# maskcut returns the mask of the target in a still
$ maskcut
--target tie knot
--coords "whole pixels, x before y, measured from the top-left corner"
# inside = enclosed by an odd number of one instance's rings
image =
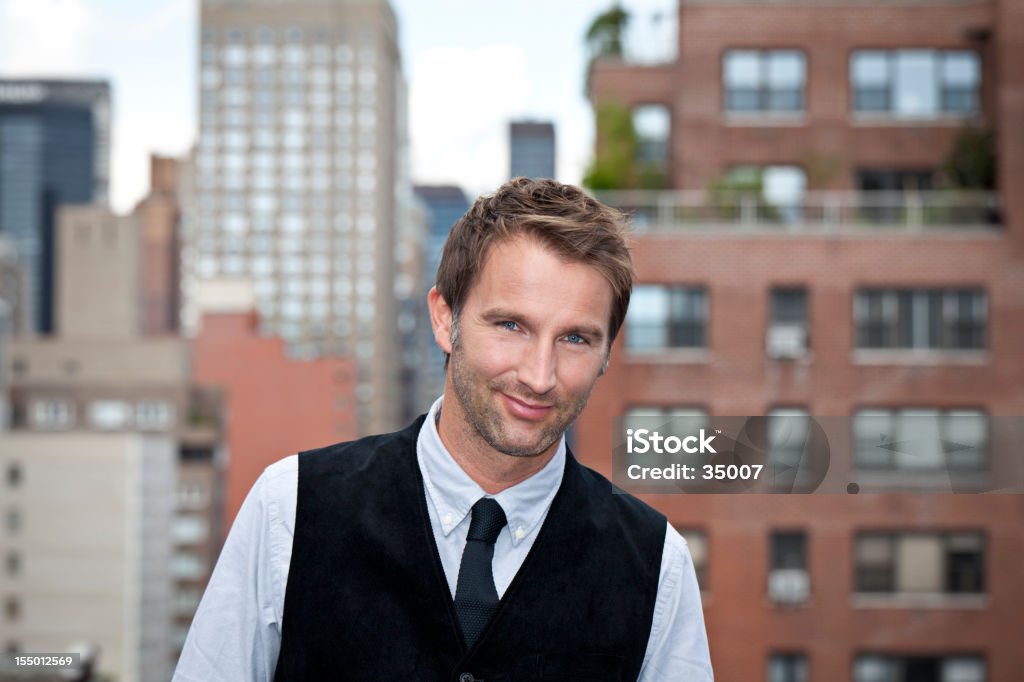
[[[472,518],[467,540],[483,541],[488,544],[493,544],[501,530],[507,523],[506,517],[501,507],[497,501],[491,498],[481,498],[472,508]]]

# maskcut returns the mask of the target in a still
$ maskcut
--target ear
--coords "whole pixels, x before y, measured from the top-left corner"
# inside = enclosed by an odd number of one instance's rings
[[[435,341],[443,352],[450,355],[452,350],[451,338],[452,310],[436,287],[432,287],[428,294],[428,304]]]

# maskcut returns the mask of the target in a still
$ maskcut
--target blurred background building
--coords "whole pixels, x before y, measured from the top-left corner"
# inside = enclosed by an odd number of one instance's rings
[[[452,226],[469,209],[469,200],[461,188],[451,185],[415,185],[414,194],[424,207],[426,222],[426,235],[424,240],[422,277],[418,287],[421,293],[416,311],[420,323],[417,333],[416,347],[420,360],[417,376],[417,401],[420,406],[428,406],[443,392],[445,379],[443,355],[434,339],[425,298],[425,294],[434,284],[444,245]]]
[[[399,427],[401,419],[397,278],[401,266],[395,254],[406,176],[405,91],[397,43],[395,17],[386,0],[362,0],[353,2],[204,0],[201,5],[199,146],[195,158],[193,210],[185,216],[183,252],[184,324],[193,332],[199,319],[194,295],[198,283],[212,278],[247,277],[254,283],[262,330],[283,336],[293,357],[351,354],[357,359],[357,423],[361,433],[381,432]]]
[[[54,332],[55,213],[58,205],[64,203],[95,203],[104,206],[109,198],[110,88],[106,81],[93,81],[0,79],[0,235],[9,238],[25,276],[26,290],[15,327],[46,335]]]
[[[595,16],[585,37],[591,59],[584,86],[595,116],[594,159],[583,182],[602,198],[632,214],[639,281],[611,365],[571,435],[584,462],[611,475],[611,426],[616,416],[653,415],[699,423],[726,415],[766,416],[766,449],[795,456],[797,476],[814,473],[802,458],[813,418],[835,414],[850,421],[831,466],[873,494],[752,496],[647,495],[687,537],[702,589],[716,678],[723,681],[1009,682],[1024,668],[1024,654],[1015,644],[1024,560],[1020,496],[942,494],[944,452],[919,463],[863,445],[881,433],[942,438],[974,446],[959,461],[980,484],[1000,487],[992,461],[997,418],[1024,410],[1024,129],[1024,8],[1010,0],[928,0],[906,3],[669,0],[613,6]],[[406,96],[395,16],[386,0],[205,0],[199,4],[199,141],[188,158],[150,157],[151,190],[126,216],[107,209],[111,92],[105,80],[0,79],[0,649],[25,652],[60,651],[76,640],[99,646],[99,674],[121,680],[167,679],[234,514],[263,467],[293,452],[402,426],[440,393],[445,378],[424,305],[449,230],[471,201],[451,184],[409,185]],[[526,119],[508,123],[509,176],[555,177],[555,121]]]
[[[531,178],[556,178],[556,153],[554,125],[550,122],[514,121],[509,123],[510,178],[521,176]]]
[[[253,484],[265,467],[289,454],[355,438],[358,434],[355,415],[357,364],[348,356],[305,359],[287,357],[284,339],[260,334],[260,320],[250,293],[237,294],[237,283],[208,281],[202,285],[200,326],[192,345],[192,376],[195,383],[222,392],[226,414],[225,439],[231,457],[227,467],[224,491],[224,530],[228,529]]]
[[[768,452],[804,451],[811,417],[837,415],[849,419],[849,433],[831,451],[853,453],[847,462],[832,460],[855,483],[886,492],[867,495],[649,495],[688,540],[700,579],[716,680],[896,682],[1014,680],[1024,664],[1013,630],[1024,598],[1020,495],[943,495],[944,451],[923,463],[865,446],[883,432],[901,440],[927,433],[970,444],[981,454],[962,464],[994,489],[991,442],[999,415],[1022,415],[1024,373],[1024,178],[1024,18],[1020,5],[1006,0],[901,4],[682,1],[678,7],[678,58],[637,64],[622,43],[628,16],[616,7],[596,18],[589,35],[593,58],[586,83],[596,120],[595,159],[586,180],[604,199],[634,214],[638,282],[612,364],[575,429],[577,451],[593,466],[611,474],[611,425],[615,416],[652,415],[700,422],[726,415],[766,415]]]
[[[175,633],[175,622],[189,623],[219,549],[222,475],[221,397],[192,384],[188,343],[174,335],[144,337],[145,309],[154,303],[143,295],[141,267],[145,261],[163,273],[171,271],[143,258],[144,226],[165,234],[173,226],[145,219],[152,197],[139,204],[144,209],[119,217],[101,205],[63,206],[56,209],[56,334],[43,338],[28,336],[13,339],[8,352],[11,431],[1,435],[0,466],[5,473],[3,503],[5,526],[0,545],[5,562],[0,584],[4,600],[4,651],[65,651],[72,642],[89,641],[100,652],[99,672],[120,679],[167,679],[184,635]],[[176,255],[165,248],[163,258],[174,263]],[[163,222],[173,224],[173,212]]]

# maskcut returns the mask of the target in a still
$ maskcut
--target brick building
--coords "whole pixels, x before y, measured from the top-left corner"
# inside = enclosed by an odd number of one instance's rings
[[[198,384],[223,390],[227,409],[226,441],[230,453],[225,485],[224,530],[229,529],[246,495],[264,468],[289,454],[358,437],[355,392],[357,370],[353,358],[343,357],[298,360],[287,357],[283,338],[262,336],[258,329],[259,319],[256,313],[222,309],[204,312],[193,348],[193,378]]]
[[[152,154],[150,158],[151,191],[137,206],[134,212],[139,222],[141,233],[141,261],[140,284],[142,301],[141,330],[144,336],[174,335],[179,328],[180,296],[180,205],[182,164],[178,159]]]
[[[910,435],[925,429],[961,443],[972,439],[977,457],[968,467],[993,490],[1021,484],[995,475],[1001,418],[1024,412],[1024,135],[1015,123],[1024,120],[1024,7],[1004,0],[872,3],[681,0],[677,60],[642,66],[611,56],[593,61],[588,86],[595,112],[612,103],[630,108],[637,133],[636,160],[662,169],[672,190],[611,192],[604,198],[634,213],[638,286],[609,368],[575,430],[575,449],[588,464],[612,475],[613,419],[646,414],[711,421],[726,415],[767,415],[770,449],[782,424],[800,432],[812,417],[836,416],[849,420],[831,463],[861,485],[862,494],[646,496],[688,537],[701,582],[716,680],[900,682],[1010,681],[1024,668],[1024,656],[1013,633],[1024,595],[1024,500],[1018,495],[950,495],[937,482],[951,458],[944,449],[929,463],[895,455],[873,460],[863,434],[880,429]],[[959,178],[948,166],[954,147],[985,136],[964,131],[995,131],[996,188]]]

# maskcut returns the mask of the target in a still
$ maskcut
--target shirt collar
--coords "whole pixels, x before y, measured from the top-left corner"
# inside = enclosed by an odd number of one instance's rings
[[[538,527],[560,486],[564,471],[566,452],[564,435],[560,438],[555,454],[542,469],[523,481],[494,495],[488,495],[456,462],[443,444],[437,431],[436,416],[439,412],[443,398],[441,395],[432,405],[418,435],[417,444],[417,458],[429,499],[436,512],[443,534],[447,537],[452,530],[462,522],[476,502],[483,497],[493,497],[505,512],[513,544],[517,545]]]

